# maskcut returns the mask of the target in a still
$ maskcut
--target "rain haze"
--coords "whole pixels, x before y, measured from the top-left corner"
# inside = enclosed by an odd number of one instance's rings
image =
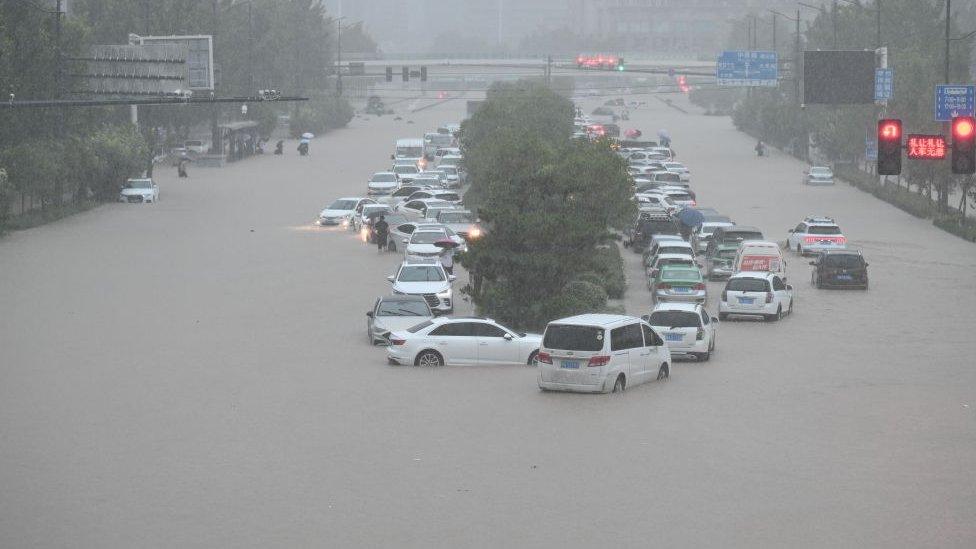
[[[976,3],[962,0],[525,0],[360,0],[4,0],[0,13],[0,547],[972,547],[976,546],[976,217]]]

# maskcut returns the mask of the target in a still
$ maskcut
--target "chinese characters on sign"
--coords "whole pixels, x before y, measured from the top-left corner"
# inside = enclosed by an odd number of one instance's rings
[[[925,159],[940,160],[946,158],[946,142],[944,136],[940,135],[931,135],[909,134],[905,145],[908,159]]]
[[[935,120],[946,122],[957,116],[970,116],[974,115],[974,107],[976,107],[976,87],[969,85],[936,85],[935,110]]]
[[[886,101],[892,98],[893,92],[893,69],[887,68],[876,69],[875,80],[875,101]]]
[[[749,87],[774,87],[778,85],[778,53],[771,51],[724,51],[720,56],[716,64],[716,71],[717,85],[722,86]]]

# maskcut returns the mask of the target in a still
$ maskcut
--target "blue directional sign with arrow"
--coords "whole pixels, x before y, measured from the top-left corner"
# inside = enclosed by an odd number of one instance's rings
[[[935,120],[946,122],[957,116],[973,116],[976,109],[976,86],[970,85],[937,85],[935,96]]]
[[[778,85],[778,53],[771,51],[724,51],[720,56],[716,65],[716,77],[718,86],[745,87],[774,87]]]

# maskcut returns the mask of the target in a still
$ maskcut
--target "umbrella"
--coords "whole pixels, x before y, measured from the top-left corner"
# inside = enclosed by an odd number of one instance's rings
[[[658,136],[662,138],[670,138],[670,137],[669,133],[664,129],[662,129],[658,131]]]
[[[300,140],[300,144],[307,144],[309,143],[309,139],[308,138],[304,138]]]
[[[677,217],[682,224],[688,227],[695,227],[701,224],[704,220],[704,215],[696,209],[690,208],[686,208],[678,212]]]
[[[303,133],[301,137],[305,139],[311,139],[315,137],[314,134],[313,134],[309,132],[305,132],[307,133]]]
[[[454,248],[458,246],[458,243],[448,238],[443,238],[433,242],[434,246],[445,249]]]
[[[629,129],[625,131],[625,136],[628,138],[636,138],[641,136],[642,132],[638,129]]]

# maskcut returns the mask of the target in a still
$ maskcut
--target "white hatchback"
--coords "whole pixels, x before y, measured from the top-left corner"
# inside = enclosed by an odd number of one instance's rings
[[[388,362],[397,365],[436,366],[451,365],[535,365],[542,335],[516,332],[488,318],[452,318],[442,317],[421,323],[406,330],[392,333],[389,337]]]
[[[595,393],[621,392],[628,387],[655,380],[667,380],[670,375],[671,355],[661,336],[648,324],[641,319],[629,316],[602,314],[585,314],[550,322],[545,331],[537,358],[539,366],[538,383],[539,389]]]
[[[700,361],[708,361],[715,348],[717,318],[710,317],[702,304],[669,302],[657,304],[649,316],[644,319],[658,332],[662,334],[672,356],[676,355],[691,356]]]
[[[738,315],[759,316],[770,321],[776,321],[793,312],[794,298],[794,291],[792,286],[785,283],[779,275],[768,272],[747,272],[733,274],[726,284],[719,303],[719,319],[724,320],[731,315]]]

